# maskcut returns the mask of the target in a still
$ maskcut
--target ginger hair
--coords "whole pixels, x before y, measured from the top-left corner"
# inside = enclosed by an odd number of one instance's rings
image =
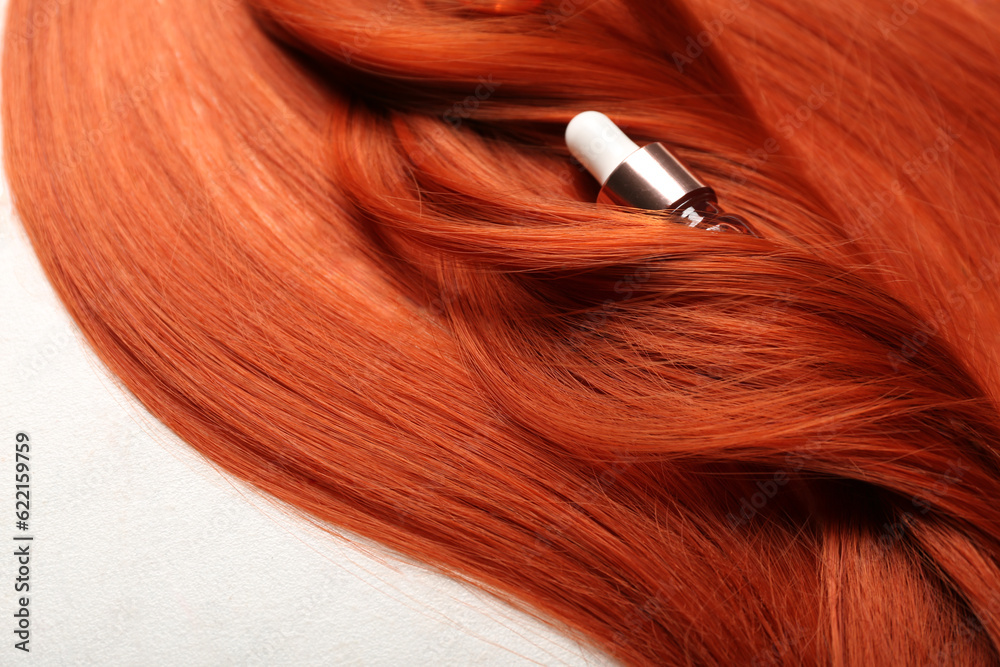
[[[1000,145],[997,11],[986,3],[753,0],[550,0],[485,3],[477,0],[169,0],[165,2],[10,0],[3,66],[4,150],[15,206],[50,281],[100,359],[153,414],[213,463],[322,524],[348,530],[491,592],[626,664],[995,664],[1000,657],[1000,413],[1000,327],[997,156]],[[675,225],[670,215],[594,206],[595,184],[570,159],[561,135],[568,120],[586,108],[606,112],[638,142],[663,141],[719,192],[727,210],[747,216],[764,238],[717,234]]]

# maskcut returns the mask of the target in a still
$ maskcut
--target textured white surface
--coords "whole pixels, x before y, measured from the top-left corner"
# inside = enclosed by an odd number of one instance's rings
[[[0,665],[444,665],[595,665],[607,662],[490,598],[447,579],[335,539],[292,519],[212,469],[123,392],[89,351],[46,280],[14,215],[4,178],[0,209],[0,476],[0,539],[10,547],[0,549]],[[13,648],[15,599],[14,516],[14,438],[20,430],[31,436],[31,624],[30,655]]]

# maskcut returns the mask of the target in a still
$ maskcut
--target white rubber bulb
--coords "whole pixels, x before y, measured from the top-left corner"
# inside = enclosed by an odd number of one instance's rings
[[[574,117],[566,127],[565,140],[571,153],[594,177],[598,182],[604,185],[611,173],[630,155],[640,147],[633,142],[604,114],[596,111],[585,111]]]

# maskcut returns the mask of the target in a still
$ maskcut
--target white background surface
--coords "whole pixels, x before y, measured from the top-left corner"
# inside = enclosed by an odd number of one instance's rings
[[[476,590],[331,537],[290,518],[252,492],[223,477],[121,391],[86,346],[46,280],[14,215],[5,178],[0,196],[0,499],[0,567],[0,665],[444,665],[595,665],[607,662]],[[30,570],[30,655],[14,649],[16,561],[14,535],[32,535]],[[22,430],[31,437],[31,515],[27,534],[14,529],[14,436]]]

